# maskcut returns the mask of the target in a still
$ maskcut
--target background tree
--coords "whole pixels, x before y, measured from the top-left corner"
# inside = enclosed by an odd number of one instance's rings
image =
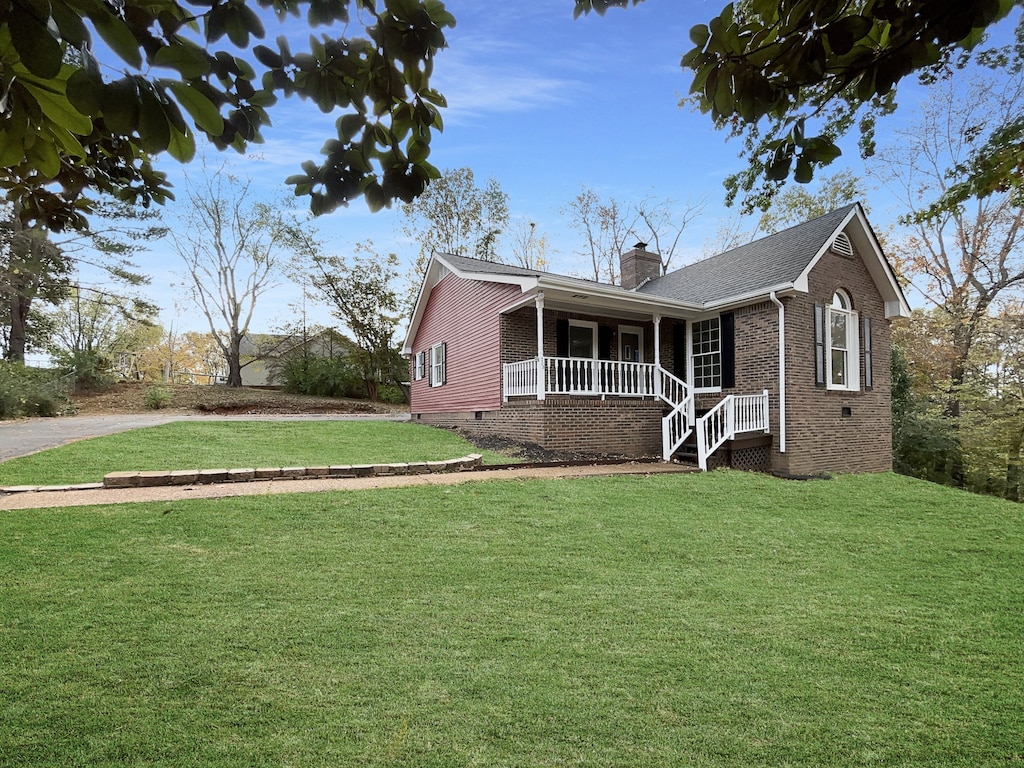
[[[431,256],[435,252],[473,257],[491,261],[498,261],[498,239],[509,222],[508,197],[495,179],[489,179],[484,187],[479,187],[470,168],[465,167],[457,169],[446,169],[417,200],[402,206],[406,218],[405,233],[421,246],[416,265],[416,274],[421,277]]]
[[[1000,83],[990,80],[972,80],[970,100],[959,99],[953,83],[934,87],[917,123],[896,133],[893,145],[880,153],[872,171],[899,196],[907,213],[901,219],[905,235],[889,239],[889,248],[902,275],[919,294],[927,298],[948,320],[943,327],[952,353],[946,383],[946,412],[954,421],[961,415],[961,391],[966,379],[973,348],[997,300],[1024,288],[1024,201],[1010,190],[967,201],[937,215],[930,215],[931,207],[961,176],[958,170],[985,140],[989,128],[1024,112],[1024,82],[1018,79]]]
[[[350,333],[356,348],[356,359],[370,400],[379,399],[380,385],[397,383],[405,378],[407,369],[396,347],[394,339],[400,314],[395,282],[398,277],[398,259],[395,254],[381,255],[375,251],[371,242],[359,243],[350,257],[323,254],[318,244],[309,239],[302,261],[298,265],[302,282],[311,287],[311,295],[321,300]]]
[[[87,388],[108,383],[118,377],[121,368],[119,356],[137,354],[148,331],[154,325],[152,317],[141,313],[139,307],[127,306],[125,298],[88,288],[74,286],[59,305],[47,313],[51,332],[46,348],[60,368],[76,374],[77,386]]]
[[[90,194],[103,192],[146,205],[171,199],[165,174],[155,170],[150,158],[164,152],[184,163],[194,155],[196,131],[207,136],[216,146],[244,150],[270,121],[268,110],[282,94],[311,100],[323,111],[343,110],[336,138],[325,143],[323,164],[307,161],[291,180],[297,194],[308,195],[315,214],[364,195],[372,210],[396,200],[411,201],[438,172],[428,162],[432,132],[441,128],[439,110],[445,99],[430,86],[435,54],[446,45],[444,30],[455,22],[440,0],[341,0],[245,0],[200,4],[170,0],[107,2],[0,0],[0,83],[4,84],[0,122],[0,183],[18,203],[23,220],[41,222],[54,231],[85,226]],[[272,7],[280,21],[304,11],[311,26],[340,23],[343,35],[310,37],[309,51],[293,53],[283,34],[273,48],[251,43],[265,36],[263,9]],[[98,59],[95,37],[103,39],[105,60]]]
[[[688,225],[704,212],[706,201],[702,199],[696,203],[679,204],[670,199],[659,200],[649,197],[634,206],[636,217],[634,232],[640,240],[648,243],[648,250],[661,256],[661,274],[667,273],[674,258],[682,235]]]
[[[537,223],[523,219],[517,219],[509,229],[509,249],[512,258],[510,263],[529,269],[543,270],[547,269],[548,259],[549,243],[546,235],[537,233]]]
[[[612,197],[601,199],[593,189],[582,186],[576,195],[561,212],[567,216],[569,225],[582,237],[583,245],[579,255],[590,264],[586,276],[594,281],[619,284],[619,258],[626,249],[638,217],[630,207]]]
[[[261,297],[278,285],[282,267],[289,254],[294,252],[304,237],[298,222],[273,205],[251,199],[248,182],[241,181],[221,171],[205,176],[201,183],[189,185],[188,205],[181,217],[181,226],[172,233],[172,245],[186,267],[186,282],[190,299],[202,312],[225,359],[228,387],[242,386],[241,343],[248,333],[255,308]]]
[[[70,289],[71,264],[58,246],[51,242],[44,228],[26,226],[10,206],[0,209],[5,214],[0,221],[0,299],[2,310],[0,317],[1,343],[5,359],[24,363],[26,351],[31,346],[43,349],[46,335],[38,322],[33,323],[33,303],[38,301],[53,305],[59,303],[67,294]]]

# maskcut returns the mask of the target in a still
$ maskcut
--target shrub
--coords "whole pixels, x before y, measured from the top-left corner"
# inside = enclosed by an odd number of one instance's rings
[[[147,390],[144,401],[146,406],[151,409],[158,410],[167,406],[170,402],[172,398],[171,393],[165,388],[158,386],[154,386]]]
[[[282,361],[280,374],[286,393],[334,397],[366,397],[366,392],[364,384],[357,369],[341,358],[320,357],[311,355],[297,355]]]
[[[385,403],[394,404],[401,404],[406,402],[406,395],[400,386],[393,384],[381,385],[378,390],[378,400]]]
[[[30,368],[16,362],[0,361],[0,418],[8,419],[23,416],[57,416],[67,407],[66,382],[65,377],[55,376],[53,371]]]

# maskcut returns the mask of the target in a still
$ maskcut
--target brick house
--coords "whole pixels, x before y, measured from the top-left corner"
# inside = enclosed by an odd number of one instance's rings
[[[594,455],[672,456],[690,452],[702,468],[727,465],[796,474],[883,471],[891,469],[890,319],[910,315],[906,300],[859,203],[661,276],[661,259],[640,244],[622,256],[620,286],[452,255],[435,254],[427,269],[404,346],[411,367],[410,408],[414,420],[460,429],[471,435],[496,435],[550,449]]]

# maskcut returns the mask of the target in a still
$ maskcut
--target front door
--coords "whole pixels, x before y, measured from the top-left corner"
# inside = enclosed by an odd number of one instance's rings
[[[619,326],[619,360],[625,362],[643,362],[643,328],[632,326]]]

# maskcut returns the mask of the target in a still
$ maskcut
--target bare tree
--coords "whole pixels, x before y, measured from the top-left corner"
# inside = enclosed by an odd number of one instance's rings
[[[636,230],[638,237],[654,247],[652,252],[661,256],[661,274],[667,273],[684,230],[705,210],[706,198],[702,198],[696,203],[678,204],[670,199],[658,200],[648,197],[635,206],[637,219]]]
[[[512,254],[514,264],[529,269],[544,270],[547,266],[547,257],[549,246],[547,236],[543,234],[538,235],[536,222],[519,219],[510,227],[509,236],[510,250]]]
[[[615,284],[619,282],[619,257],[625,250],[637,217],[630,207],[611,197],[603,201],[591,188],[581,187],[578,193],[563,210],[570,220],[570,224],[583,238],[584,245],[580,255],[590,261],[589,279]]]
[[[250,199],[250,182],[237,179],[222,169],[206,177],[197,185],[189,184],[189,206],[172,238],[174,248],[185,264],[190,299],[202,311],[208,322],[211,332],[224,356],[228,371],[227,384],[232,387],[241,387],[241,343],[248,333],[256,304],[263,295],[278,285],[280,270],[288,254],[294,250],[301,235],[298,223],[271,204]]]

